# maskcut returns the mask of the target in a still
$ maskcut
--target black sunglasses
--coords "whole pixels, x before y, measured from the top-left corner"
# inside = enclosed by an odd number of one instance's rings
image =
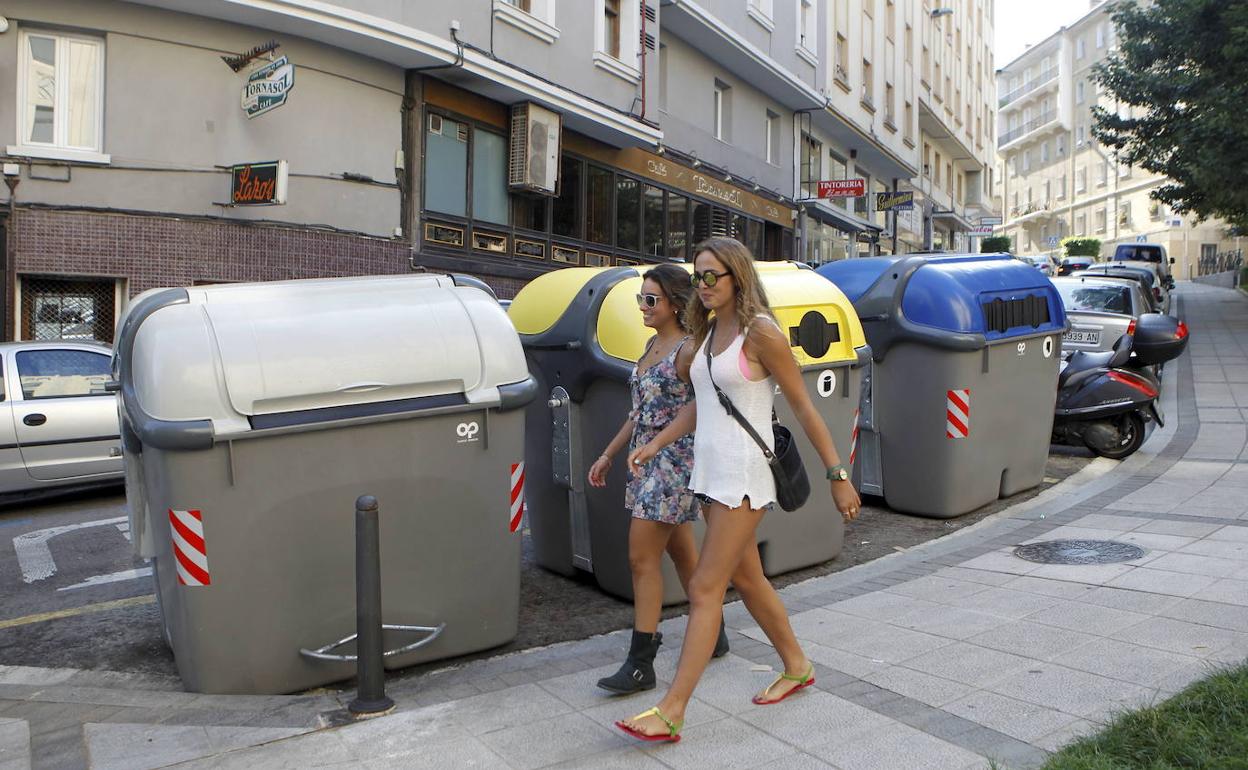
[[[639,307],[643,307],[647,309],[651,309],[655,308],[662,297],[658,295],[646,293],[638,293],[636,296],[636,300]]]
[[[701,273],[694,272],[690,275],[691,285],[696,288],[701,284],[705,284],[706,287],[710,288],[715,286],[720,278],[726,277],[732,274],[728,271],[717,273],[711,270],[707,270]]]

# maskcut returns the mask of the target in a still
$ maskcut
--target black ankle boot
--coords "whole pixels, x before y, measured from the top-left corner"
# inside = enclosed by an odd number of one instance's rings
[[[729,651],[729,641],[726,632],[726,626],[721,615],[721,623],[717,640],[713,653],[712,658],[720,658],[726,655]]]
[[[624,663],[618,671],[611,676],[600,679],[597,684],[601,688],[616,694],[629,694],[656,688],[656,676],[652,665],[661,643],[662,636],[660,632],[646,633],[633,630],[629,653]]]

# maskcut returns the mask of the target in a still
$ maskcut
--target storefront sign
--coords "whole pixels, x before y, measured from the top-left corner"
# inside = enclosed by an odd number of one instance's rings
[[[998,216],[981,216],[978,221],[980,225],[1001,225],[1003,221],[1002,217]]]
[[[232,175],[231,204],[237,206],[268,205],[280,205],[286,203],[287,186],[287,162],[282,160],[267,162],[235,165],[231,169]]]
[[[249,119],[263,114],[284,104],[288,93],[294,86],[294,69],[286,57],[282,56],[259,67],[251,72],[244,87],[241,104]]]
[[[981,224],[973,227],[969,230],[969,235],[973,237],[980,236],[988,236],[992,234],[994,230],[994,225]]]
[[[856,179],[818,181],[818,197],[823,198],[863,197],[866,193],[866,179],[858,178]]]
[[[913,191],[906,191],[902,192],[892,192],[876,193],[876,211],[900,210],[913,208],[914,202],[914,195]]]

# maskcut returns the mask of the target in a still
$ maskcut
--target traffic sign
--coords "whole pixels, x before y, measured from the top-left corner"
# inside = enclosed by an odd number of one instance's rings
[[[1141,234],[1136,236],[1136,242],[1141,243],[1147,242],[1146,241],[1146,236]]]
[[[1059,238],[1056,236],[1050,236],[1046,238],[1046,244],[1050,247],[1056,247],[1059,242]]]
[[[1003,224],[1003,218],[999,216],[984,216],[979,218],[979,225],[999,225]]]

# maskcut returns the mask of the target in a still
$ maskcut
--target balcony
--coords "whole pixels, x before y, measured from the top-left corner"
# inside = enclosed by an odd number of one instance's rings
[[[1050,110],[1016,128],[1001,133],[998,138],[998,149],[1001,149],[1024,136],[1057,120],[1057,110]]]
[[[1015,101],[1056,79],[1058,75],[1058,70],[1055,66],[1040,73],[1038,77],[1025,83],[1018,88],[1000,97],[998,103],[999,108]]]

